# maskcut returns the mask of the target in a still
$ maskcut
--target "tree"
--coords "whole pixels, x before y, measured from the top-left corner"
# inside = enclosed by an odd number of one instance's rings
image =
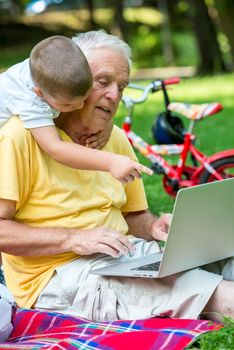
[[[194,30],[198,44],[201,60],[199,68],[199,73],[206,74],[219,72],[223,72],[227,70],[224,62],[217,38],[215,28],[208,13],[208,9],[206,5],[205,0],[189,0],[191,5],[192,13],[192,19]]]
[[[95,9],[94,5],[93,0],[86,0],[87,5],[89,12],[89,24],[90,28],[95,29],[99,28],[98,27],[98,25],[95,20],[94,15],[94,9]]]
[[[227,37],[230,47],[231,54],[232,58],[232,64],[234,61],[234,24],[233,20],[234,16],[234,4],[233,0],[215,0],[215,8],[217,9],[219,20],[220,18],[220,24],[223,31]]]
[[[120,36],[125,40],[127,40],[127,24],[124,18],[124,4],[123,0],[112,0],[112,4],[114,12],[114,17],[113,28],[114,34],[116,34]]]
[[[174,62],[173,48],[172,47],[171,34],[169,17],[168,8],[168,1],[166,0],[158,0],[158,8],[161,13],[162,13],[163,17],[162,23],[161,26],[161,32],[162,46],[164,59],[166,64],[171,66]]]

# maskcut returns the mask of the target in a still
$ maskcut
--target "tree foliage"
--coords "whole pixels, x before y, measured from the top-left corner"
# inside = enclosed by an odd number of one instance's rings
[[[234,0],[111,0],[74,0],[64,1],[68,10],[69,5],[78,23],[79,19],[76,10],[85,9],[89,14],[82,30],[96,29],[103,27],[109,32],[120,36],[128,42],[134,49],[138,58],[142,57],[141,62],[147,61],[147,57],[162,57],[165,65],[181,64],[177,61],[178,52],[178,44],[185,52],[186,48],[186,44],[181,42],[175,44],[175,33],[179,32],[182,39],[187,32],[197,43],[197,52],[200,59],[195,62],[200,72],[205,74],[220,72],[233,69],[234,55]],[[8,4],[8,12],[6,17],[6,10],[2,11],[0,6],[0,22],[2,27],[7,21],[12,23],[19,22],[20,17],[30,0],[5,0],[4,5]],[[133,20],[129,20],[129,9],[135,10],[142,9],[146,11],[150,7],[153,11],[157,10],[160,15],[160,24],[156,21],[150,21],[143,23],[143,18]],[[110,18],[109,22],[101,22],[98,16],[96,16],[96,11],[105,10],[110,10],[112,14]],[[187,52],[188,57],[191,56],[191,51],[188,47]],[[158,65],[158,60],[152,61],[152,64]],[[142,53],[143,51],[145,55],[143,58]],[[65,29],[66,23],[63,24]],[[0,38],[1,34],[1,26],[0,31]]]

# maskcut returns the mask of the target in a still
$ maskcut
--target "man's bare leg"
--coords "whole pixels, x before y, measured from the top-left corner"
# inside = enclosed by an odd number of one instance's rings
[[[234,301],[233,297],[234,293],[234,282],[229,281],[225,281],[223,280],[218,286],[214,292],[202,313],[203,314],[207,315],[209,319],[213,319],[216,320],[223,316],[226,316],[234,318]]]

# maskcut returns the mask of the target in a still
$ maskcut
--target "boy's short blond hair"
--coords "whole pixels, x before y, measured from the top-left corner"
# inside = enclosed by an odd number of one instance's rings
[[[81,49],[69,38],[62,36],[53,36],[39,42],[31,51],[29,62],[31,75],[34,83],[38,87],[44,92],[54,97],[62,96],[65,97],[69,97],[84,96],[92,85],[92,75],[87,61]]]

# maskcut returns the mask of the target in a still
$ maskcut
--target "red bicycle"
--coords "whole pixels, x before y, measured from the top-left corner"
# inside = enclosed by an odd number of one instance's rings
[[[170,196],[175,197],[179,189],[213,181],[220,180],[234,176],[234,149],[227,150],[219,152],[210,156],[207,156],[195,147],[195,140],[194,127],[196,123],[206,117],[217,113],[222,109],[222,105],[218,103],[196,104],[170,103],[166,85],[180,83],[178,78],[163,80],[156,80],[146,86],[131,84],[128,86],[133,89],[141,90],[142,94],[138,98],[134,98],[127,95],[123,96],[122,100],[128,111],[122,127],[133,147],[149,160],[152,164],[151,168],[153,169],[154,173],[163,175],[163,185],[165,190]],[[160,135],[164,140],[169,135],[160,133],[159,125],[164,126],[167,122],[174,133],[174,139],[176,143],[170,144],[167,143],[150,145],[132,130],[132,123],[135,105],[146,101],[148,95],[162,90],[165,103],[165,111],[160,114],[154,128],[157,138],[157,132],[160,139]],[[179,155],[178,163],[170,165],[165,159],[165,155]],[[190,120],[189,127],[185,130],[182,122],[178,116],[172,115],[176,112]],[[189,155],[191,155],[192,165],[189,164]]]

